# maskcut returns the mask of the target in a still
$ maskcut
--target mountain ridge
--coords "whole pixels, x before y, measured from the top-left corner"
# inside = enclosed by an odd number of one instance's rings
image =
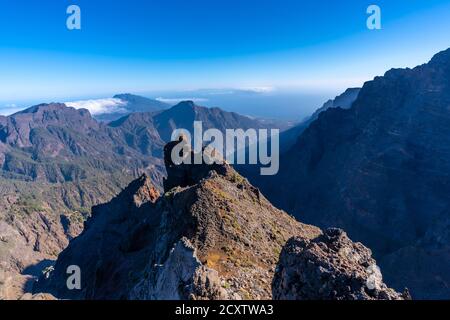
[[[19,275],[28,265],[38,264],[40,259],[52,260],[83,228],[83,221],[90,215],[91,207],[108,201],[135,179],[144,173],[148,173],[158,189],[162,190],[165,171],[162,158],[163,147],[166,141],[161,138],[162,134],[180,126],[192,124],[180,121],[175,112],[169,109],[161,112],[132,113],[110,123],[98,121],[85,109],[75,109],[55,102],[54,104],[41,104],[7,117],[0,118],[0,191],[2,195],[0,199],[0,221],[9,235],[8,242],[0,242],[0,254],[4,259],[0,267],[0,274],[5,273],[8,280],[5,285],[0,285],[0,297],[17,297],[18,293],[10,288],[26,287],[22,282],[37,275]],[[192,106],[196,111],[190,121],[203,120],[206,127],[213,127],[217,122],[213,117],[220,117],[222,128],[239,126],[239,119],[245,119],[249,126],[261,126],[257,120],[249,120],[245,117],[232,115],[217,108],[212,111],[205,108]],[[162,121],[165,112],[169,115],[170,123]],[[19,248],[18,251],[27,253],[17,254],[10,248]],[[157,129],[155,119],[156,115],[160,116]],[[17,265],[23,266],[18,271]]]
[[[356,99],[358,95],[361,88],[348,88],[341,94],[337,96],[333,99],[331,99],[326,102],[310,116],[292,128],[281,133],[280,138],[280,148],[281,152],[284,152],[294,145],[297,139],[301,134],[312,122],[316,120],[321,113],[331,108],[341,108],[346,109],[350,108],[353,103]]]
[[[445,226],[449,225],[450,163],[450,130],[450,48],[432,58],[429,63],[410,69],[393,69],[365,84],[350,109],[333,108],[321,113],[318,118],[301,134],[294,147],[281,156],[280,173],[276,178],[257,178],[252,180],[277,206],[295,214],[298,219],[322,227],[340,227],[347,231],[352,238],[369,246],[379,260],[388,284],[399,290],[405,284],[416,298],[441,299],[450,297],[449,287],[450,279],[446,271],[450,268],[448,250],[450,243]]]

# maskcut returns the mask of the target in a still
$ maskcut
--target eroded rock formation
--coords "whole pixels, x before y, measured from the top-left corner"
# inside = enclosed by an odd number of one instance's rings
[[[354,243],[347,236],[345,232],[339,229],[327,229],[324,234],[312,240],[296,237],[290,239],[282,251],[273,283],[273,295],[275,299],[288,300],[388,300],[411,299],[406,291],[402,296],[384,284],[381,272],[375,261],[371,256],[371,251],[360,243]]]

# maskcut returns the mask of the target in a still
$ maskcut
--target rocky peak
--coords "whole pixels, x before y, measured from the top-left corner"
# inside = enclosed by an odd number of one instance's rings
[[[51,111],[62,111],[68,107],[65,104],[61,103],[41,103],[43,104],[36,105],[22,111],[15,113],[18,114],[37,113],[41,113]]]
[[[435,55],[434,56],[429,63],[429,65],[436,66],[441,66],[439,67],[446,66],[447,69],[450,65],[450,47],[449,49],[441,51]]]
[[[164,181],[164,190],[167,192],[176,187],[185,187],[197,184],[203,179],[207,177],[211,170],[225,176],[231,169],[229,165],[225,163],[223,164],[208,164],[204,163],[200,164],[194,164],[195,153],[191,150],[184,152],[187,154],[179,154],[184,158],[190,158],[189,164],[183,163],[177,165],[172,162],[172,152],[179,143],[183,143],[184,137],[180,136],[179,140],[170,142],[164,147],[164,160],[168,177]],[[202,152],[206,152],[204,148]],[[209,152],[214,153],[215,151]]]
[[[50,104],[43,104],[37,105],[7,117],[6,122],[1,130],[1,134],[5,142],[12,145],[20,147],[28,147],[32,146],[32,140],[33,129],[46,129],[52,126],[69,128],[80,132],[98,129],[99,125],[91,116],[88,110],[84,109],[76,109],[60,103],[52,103]]]
[[[194,114],[200,110],[205,110],[205,111],[209,108],[197,106],[194,101],[182,101],[177,104],[169,109],[164,111],[161,115],[165,114],[166,116],[173,117],[179,121],[182,119],[179,119],[180,115],[183,117],[189,116],[192,117],[196,115]]]
[[[403,296],[388,287],[383,283],[381,272],[371,255],[371,251],[360,243],[355,243],[350,240],[345,232],[339,229],[328,229],[320,236],[312,240],[298,237],[290,239],[282,251],[273,283],[273,295],[275,299],[290,300],[392,300],[411,299],[406,290]]]
[[[151,206],[159,199],[160,194],[157,188],[156,188],[147,174],[143,174],[142,176],[132,182],[118,195],[108,203],[92,207],[92,218],[85,222],[85,229],[93,227],[103,226],[115,220],[126,220],[127,223],[134,223],[135,219],[139,219],[140,208],[146,204]],[[105,212],[109,212],[106,215]]]
[[[151,180],[147,174],[143,174],[139,179],[135,180],[132,184],[136,183],[139,187],[133,192],[133,202],[139,207],[144,204],[148,202],[155,203],[160,196],[159,192],[153,184]]]
[[[179,109],[188,109],[192,110],[196,108],[197,107],[194,101],[188,100],[186,101],[182,101],[178,103],[178,104],[174,106],[174,108]]]

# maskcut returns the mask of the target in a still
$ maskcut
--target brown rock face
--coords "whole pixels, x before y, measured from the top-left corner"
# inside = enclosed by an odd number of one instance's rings
[[[383,282],[380,270],[371,256],[372,252],[360,243],[353,243],[341,229],[328,229],[324,234],[312,240],[296,237],[289,240],[282,252],[273,283],[273,295],[275,299],[286,300],[401,300],[410,298],[407,291],[402,295],[387,287]]]
[[[87,221],[84,232],[69,244],[68,248],[61,253],[53,271],[46,277],[42,277],[35,287],[35,293],[48,292],[58,298],[71,299],[136,299],[140,300],[209,299],[271,299],[273,292],[276,298],[289,299],[296,298],[349,299],[370,297],[374,299],[401,298],[398,294],[379,283],[378,273],[373,280],[374,292],[363,294],[361,281],[367,280],[365,270],[376,263],[370,257],[370,251],[359,244],[354,244],[343,234],[322,233],[318,228],[300,223],[284,212],[273,207],[260,192],[228,165],[210,165],[170,166],[167,180],[174,184],[163,196],[157,198],[149,178],[144,176],[132,183],[109,203],[93,208],[93,216]],[[298,290],[285,294],[276,290],[276,283],[280,283],[280,290],[303,286],[296,276],[285,278],[279,271],[272,287],[272,282],[281,251],[287,240],[294,236],[302,243],[317,247],[314,264],[307,264],[307,280],[311,282],[311,292],[317,290],[316,295],[305,296]],[[78,265],[82,271],[81,290],[67,290],[67,266]],[[332,281],[323,276],[325,267],[332,271],[339,270],[342,280]],[[294,270],[303,270],[303,262],[295,258],[290,265]],[[290,244],[283,250],[281,267],[292,245]],[[347,280],[350,286],[345,295],[340,293]],[[191,180],[186,185],[186,176]],[[363,275],[352,275],[356,271]],[[183,175],[177,175],[181,168]],[[325,285],[326,290],[318,290]]]
[[[151,182],[150,178],[148,176],[144,174],[144,175],[134,182],[135,183],[140,186],[137,190],[133,196],[133,200],[137,207],[139,207],[148,202],[155,203],[160,196],[159,192],[156,188]]]

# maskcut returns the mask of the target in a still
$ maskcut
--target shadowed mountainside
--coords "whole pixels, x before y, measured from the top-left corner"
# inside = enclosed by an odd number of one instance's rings
[[[450,49],[434,56],[430,62],[412,69],[392,69],[383,76],[366,83],[350,109],[333,108],[323,112],[303,133],[292,148],[281,156],[280,173],[275,177],[255,177],[251,180],[278,206],[294,214],[300,220],[323,227],[337,227],[345,229],[353,239],[360,241],[374,250],[375,256],[380,262],[388,284],[398,289],[406,285],[414,298],[450,298],[450,292],[450,190]]]

